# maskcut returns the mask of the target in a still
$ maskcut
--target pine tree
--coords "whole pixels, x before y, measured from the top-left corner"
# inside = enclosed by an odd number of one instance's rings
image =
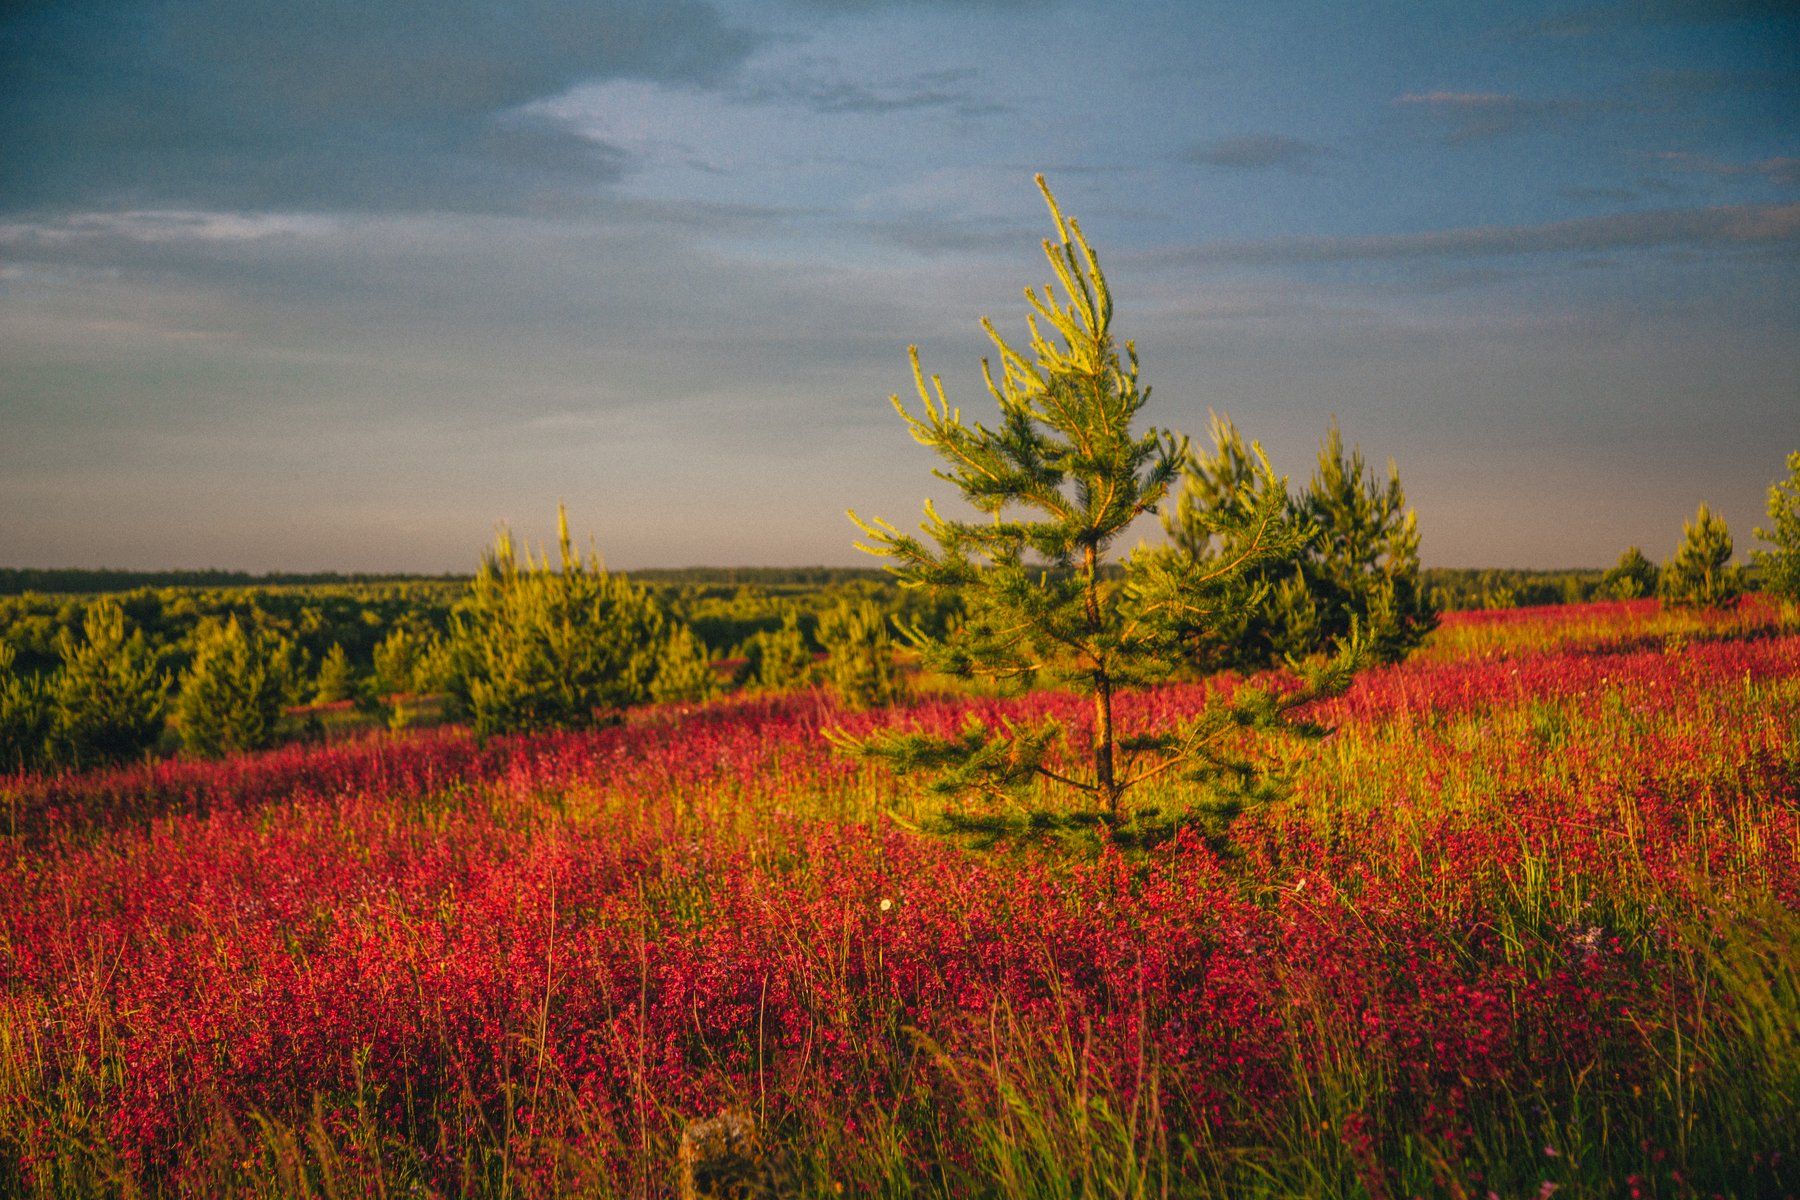
[[[1288,520],[1307,535],[1297,552],[1289,558],[1265,560],[1251,574],[1262,588],[1259,599],[1195,650],[1197,663],[1206,670],[1227,667],[1257,669],[1323,650],[1360,628],[1366,635],[1375,658],[1396,661],[1418,645],[1436,624],[1436,609],[1421,581],[1416,516],[1407,506],[1396,468],[1392,462],[1384,485],[1366,465],[1359,447],[1346,455],[1340,430],[1333,420],[1319,455],[1317,470],[1307,488],[1295,497],[1282,494]],[[1261,448],[1247,448],[1233,421],[1212,415],[1212,453],[1189,451],[1178,505],[1161,519],[1174,552],[1202,563],[1228,559],[1236,548],[1208,532],[1209,516],[1241,522],[1244,509],[1240,494],[1255,494],[1255,460]]]
[[[176,704],[176,716],[184,747],[192,754],[211,757],[265,748],[277,740],[283,705],[287,702],[294,677],[293,646],[283,637],[263,629],[246,630],[235,614],[223,622],[213,619],[202,623],[195,633],[193,660],[182,677]]]
[[[1740,572],[1731,565],[1733,543],[1724,518],[1713,515],[1706,504],[1702,503],[1693,522],[1684,522],[1684,539],[1674,555],[1662,568],[1659,593],[1668,604],[1679,607],[1720,608],[1734,603],[1742,591]]]
[[[801,626],[798,610],[789,605],[784,611],[780,628],[758,632],[751,640],[749,648],[754,677],[759,688],[771,692],[788,690],[804,686],[812,680],[813,655]]]
[[[826,681],[846,707],[861,709],[881,707],[893,703],[901,693],[901,677],[894,656],[895,646],[888,617],[873,601],[845,599],[819,615],[818,638],[827,656],[823,665]]]
[[[124,611],[116,600],[105,597],[90,604],[83,617],[83,637],[78,640],[65,629],[57,639],[61,667],[50,683],[49,696],[52,718],[50,745],[51,758],[60,766],[81,768],[134,758],[155,745],[163,729],[168,684],[140,629],[126,637]]]
[[[1174,510],[1162,512],[1161,523],[1170,540],[1170,551],[1196,564],[1224,564],[1238,559],[1244,550],[1229,530],[1256,530],[1255,514],[1261,508],[1282,512],[1284,521],[1303,532],[1284,483],[1266,469],[1260,445],[1247,446],[1230,416],[1210,413],[1211,453],[1204,453],[1191,445],[1184,459],[1183,485]],[[1304,639],[1307,653],[1318,640],[1313,629],[1303,627],[1307,598],[1296,555],[1263,558],[1245,569],[1245,578],[1256,586],[1254,597],[1192,639],[1187,651],[1202,670],[1263,667],[1279,661],[1285,652],[1278,645]]]
[[[354,698],[357,693],[357,680],[347,654],[341,644],[334,643],[323,659],[315,681],[313,700],[315,704],[330,704]]]
[[[1754,529],[1754,535],[1773,546],[1772,550],[1754,550],[1752,556],[1760,571],[1763,590],[1773,596],[1791,602],[1800,601],[1800,450],[1789,454],[1786,461],[1789,472],[1787,480],[1771,484],[1766,505],[1771,527]]]
[[[49,758],[49,741],[52,729],[52,711],[48,691],[40,678],[14,671],[16,653],[10,645],[0,641],[0,774],[36,770],[47,765]]]
[[[620,710],[647,701],[667,634],[666,621],[650,593],[607,571],[596,554],[578,555],[573,549],[564,512],[558,508],[558,569],[553,569],[546,553],[540,562],[516,549],[509,534],[502,530],[453,618],[451,653],[455,675],[454,688],[469,711],[478,734],[586,727],[617,719]]]
[[[1125,733],[1114,722],[1117,690],[1163,678],[1180,665],[1184,643],[1234,621],[1259,590],[1250,575],[1259,564],[1294,554],[1304,537],[1286,518],[1284,491],[1262,460],[1235,503],[1207,516],[1210,533],[1236,552],[1205,563],[1174,555],[1134,554],[1121,565],[1108,559],[1113,544],[1141,516],[1158,511],[1187,454],[1186,440],[1158,429],[1132,430],[1150,391],[1140,383],[1135,347],[1113,340],[1113,301],[1096,255],[1075,222],[1066,221],[1039,177],[1059,240],[1043,244],[1056,281],[1041,296],[1028,288],[1030,349],[1020,353],[983,321],[1002,363],[999,380],[984,361],[984,377],[1001,413],[998,427],[965,423],[934,375],[928,385],[914,348],[910,355],[923,413],[917,417],[895,396],[891,400],[917,441],[935,450],[947,465],[939,472],[984,519],[946,519],[928,502],[921,538],[851,516],[870,541],[862,548],[888,558],[901,586],[960,593],[967,615],[961,627],[940,638],[909,631],[928,667],[954,676],[1063,685],[1090,697],[1092,726],[1073,737],[1055,719],[990,726],[973,718],[957,737],[891,729],[858,739],[838,730],[832,737],[840,749],[934,776],[933,791],[1017,797],[1043,784],[1070,790],[1087,802],[1075,821],[1114,824],[1151,813],[1126,806],[1126,797],[1156,778],[1254,784],[1261,772],[1232,748],[1240,736],[1305,730],[1286,719],[1295,707],[1346,686],[1363,653],[1359,640],[1310,670],[1302,686],[1287,693],[1244,687],[1172,726]]]
[[[1396,466],[1390,459],[1385,486],[1366,465],[1359,447],[1345,453],[1341,432],[1334,418],[1318,457],[1318,468],[1297,507],[1316,532],[1301,560],[1307,589],[1316,600],[1320,617],[1316,628],[1325,639],[1343,638],[1358,624],[1368,637],[1373,655],[1381,661],[1396,661],[1422,642],[1437,623],[1437,615],[1420,581],[1419,534],[1415,512],[1408,509]]]
[[[713,657],[705,645],[689,626],[672,623],[672,630],[664,645],[651,686],[651,698],[659,703],[699,703],[717,696],[721,690],[720,680],[714,669]]]
[[[1601,592],[1617,600],[1630,600],[1654,595],[1658,584],[1658,569],[1634,544],[1622,552],[1617,563],[1604,574],[1601,583]]]

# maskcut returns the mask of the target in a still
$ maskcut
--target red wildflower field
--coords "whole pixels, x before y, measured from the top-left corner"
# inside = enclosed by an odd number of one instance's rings
[[[821,727],[901,720],[954,724],[969,710],[1082,709],[1068,697],[929,702],[907,713],[841,714],[813,695],[667,711],[600,733],[475,741],[452,732],[8,784],[0,878],[0,1191],[8,1194],[661,1195],[673,1191],[677,1140],[690,1122],[737,1110],[757,1125],[774,1194],[1065,1196],[1771,1196],[1800,1189],[1800,634],[1765,606],[1709,620],[1640,603],[1452,616],[1413,662],[1373,671],[1317,715],[1337,732],[1296,765],[1293,793],[1211,837],[1186,832],[1154,848],[972,850],[910,830],[911,793],[826,748]],[[1197,684],[1128,697],[1127,718],[1193,706]]]

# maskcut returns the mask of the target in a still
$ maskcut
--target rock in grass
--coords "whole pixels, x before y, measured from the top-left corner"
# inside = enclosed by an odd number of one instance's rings
[[[782,1194],[776,1183],[775,1162],[765,1147],[753,1117],[742,1108],[731,1108],[711,1118],[690,1122],[682,1132],[678,1156],[679,1194],[682,1200],[701,1200],[705,1198],[730,1198],[734,1200],[769,1200]]]

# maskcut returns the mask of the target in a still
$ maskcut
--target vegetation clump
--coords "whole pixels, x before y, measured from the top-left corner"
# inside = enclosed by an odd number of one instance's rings
[[[903,681],[895,655],[896,648],[889,618],[873,601],[845,599],[821,614],[818,626],[818,638],[827,656],[823,666],[824,677],[843,705],[855,709],[878,708],[892,704],[903,695]]]
[[[47,687],[51,716],[46,755],[50,765],[77,769],[132,759],[155,746],[163,730],[168,681],[140,630],[127,637],[124,610],[114,598],[102,598],[87,606],[80,639],[65,629],[57,641],[61,667]]]

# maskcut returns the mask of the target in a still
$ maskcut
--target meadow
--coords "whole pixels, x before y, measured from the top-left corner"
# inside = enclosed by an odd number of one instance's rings
[[[923,699],[899,711],[847,714],[818,692],[648,708],[609,730],[475,740],[453,728],[0,784],[0,1193],[24,1196],[653,1196],[673,1194],[682,1130],[725,1114],[751,1129],[767,1194],[913,1196],[1761,1197],[1800,1194],[1800,636],[1791,617],[1753,597],[1728,613],[1664,612],[1654,600],[1453,614],[1406,663],[1373,669],[1312,715],[1335,732],[1291,762],[1291,793],[1222,827],[1187,829],[1154,846],[967,845],[916,831],[925,801],[877,769],[832,754],[821,730],[1061,711],[1079,728],[1085,704],[1056,694]],[[1179,715],[1224,681],[1170,685],[1121,698],[1126,725]]]

